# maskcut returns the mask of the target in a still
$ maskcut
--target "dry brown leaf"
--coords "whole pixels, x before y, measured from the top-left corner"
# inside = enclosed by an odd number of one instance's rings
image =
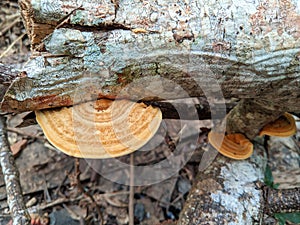
[[[16,155],[27,146],[27,141],[28,143],[27,139],[22,139],[10,146],[12,153],[15,156]]]

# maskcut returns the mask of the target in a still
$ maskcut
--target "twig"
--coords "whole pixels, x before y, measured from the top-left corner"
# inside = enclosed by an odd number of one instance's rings
[[[74,169],[74,164],[71,169],[68,171],[66,171],[66,175],[57,188],[55,192],[55,196],[56,195],[62,194],[60,190],[63,185],[68,178],[68,174],[72,174],[71,173]]]
[[[129,210],[129,225],[134,225],[134,154],[131,154],[130,157],[130,166],[131,164],[130,171],[130,186],[129,203],[128,208],[129,206],[128,212]]]
[[[0,59],[4,57],[11,49],[15,44],[23,38],[26,34],[25,32],[24,34],[23,34],[17,38],[17,39],[13,41],[11,45],[0,55]]]
[[[127,209],[128,205],[129,204],[119,201],[114,201],[110,198],[109,197],[109,196],[104,195],[103,197],[107,203],[108,202],[110,205],[120,208],[124,207],[124,208],[126,207]]]
[[[62,203],[70,202],[78,200],[79,199],[68,199],[64,197],[56,199],[51,202],[44,205],[39,205],[38,208],[40,210],[42,210],[53,207],[57,205],[64,204]]]
[[[11,23],[0,31],[0,36],[4,35],[6,32],[14,26],[16,26],[14,25],[21,21],[19,14],[17,19],[16,19]]]
[[[119,192],[105,193],[99,194],[99,196],[103,196],[110,197],[121,195],[128,195],[131,193],[128,191],[117,191]],[[91,190],[99,190],[100,188],[100,186],[95,186],[91,187]]]
[[[30,224],[30,216],[25,206],[23,199],[22,192],[20,184],[19,176],[19,172],[15,164],[13,156],[10,150],[9,145],[7,138],[6,121],[5,117],[0,115],[0,162],[2,169],[3,174],[6,187],[7,196],[7,200],[10,210],[13,221],[13,225],[25,225]]]
[[[23,136],[32,138],[37,139],[44,140],[45,142],[46,138],[43,136],[33,135],[23,131],[20,129],[15,128],[11,127],[7,127],[7,131],[11,132],[16,133]]]
[[[85,191],[80,181],[80,175],[81,173],[79,168],[80,162],[78,158],[76,158],[75,161],[75,178],[76,186],[78,189],[78,191],[82,193],[92,201],[92,203],[96,209],[98,216],[100,220],[100,225],[103,225],[104,223],[102,214],[99,206],[92,195],[89,192]]]

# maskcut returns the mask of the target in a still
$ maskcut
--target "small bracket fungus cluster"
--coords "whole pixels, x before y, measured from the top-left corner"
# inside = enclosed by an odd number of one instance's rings
[[[103,99],[92,102],[88,102],[70,107],[64,107],[57,109],[51,109],[36,111],[36,118],[44,133],[47,138],[56,148],[69,155],[77,157],[90,158],[107,158],[116,157],[128,154],[138,149],[147,143],[151,139],[158,129],[162,120],[162,114],[160,109],[140,103],[136,103],[128,100],[108,100]]]
[[[233,159],[244,159],[248,158],[252,155],[253,151],[253,144],[244,135],[239,133],[229,134],[226,135],[212,131],[208,135],[209,143],[223,155]],[[259,134],[261,136],[265,135],[281,137],[287,137],[292,135],[296,133],[296,124],[294,119],[292,115],[288,113],[286,113],[280,117],[276,120],[270,123],[263,127]]]

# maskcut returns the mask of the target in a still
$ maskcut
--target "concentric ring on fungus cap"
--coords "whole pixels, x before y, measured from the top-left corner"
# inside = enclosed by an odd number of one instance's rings
[[[64,107],[57,109],[51,109],[36,111],[36,118],[44,133],[50,143],[63,152],[71,156],[87,158],[107,158],[116,157],[128,154],[140,148],[148,142],[154,135],[158,129],[162,120],[162,114],[159,108],[155,108],[151,106],[147,106],[143,103],[137,103],[127,100],[110,100],[103,99],[84,103],[70,107]]]
[[[297,131],[296,123],[295,120],[292,115],[286,112],[276,120],[264,126],[259,135],[261,136],[265,135],[281,137],[286,137],[294,135]]]
[[[248,138],[246,138],[243,134],[237,133],[224,135],[224,134],[212,131],[210,131],[208,135],[208,139],[210,144],[219,152],[223,155],[230,158],[240,160],[249,158],[252,155],[253,151],[253,145]]]

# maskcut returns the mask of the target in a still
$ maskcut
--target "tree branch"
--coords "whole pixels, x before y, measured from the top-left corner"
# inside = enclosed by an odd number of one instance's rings
[[[30,224],[30,217],[24,204],[23,199],[22,192],[19,179],[19,172],[15,164],[13,155],[10,150],[9,144],[7,140],[6,121],[5,117],[0,115],[0,162],[5,182],[7,194],[7,200],[11,213],[13,220],[13,225],[25,225]]]
[[[237,224],[250,224],[261,219],[261,210],[263,206],[262,192],[256,187],[256,182],[263,180],[266,163],[266,155],[263,148],[259,145],[256,145],[254,154],[247,160],[238,161],[227,158],[219,154],[210,166],[205,170],[199,172],[189,193],[187,200],[178,220],[178,225],[213,224]]]
[[[262,187],[265,204],[265,211],[269,214],[285,212],[300,212],[299,205],[300,207],[300,188],[286,189],[274,189],[267,186]]]
[[[4,95],[8,88],[16,77],[17,77],[18,73],[19,72],[13,71],[15,70],[11,67],[6,65],[4,65],[0,63],[0,102],[1,102]]]
[[[2,111],[26,111],[65,106],[100,97],[114,98],[119,97],[140,100],[146,97],[150,100],[157,98],[168,99],[207,96],[246,99],[244,98],[262,99],[273,102],[280,106],[281,110],[300,111],[298,100],[300,95],[299,54],[300,44],[298,40],[299,30],[292,21],[299,21],[299,5],[292,1],[287,4],[280,1],[269,4],[267,8],[261,7],[261,1],[246,1],[241,5],[222,0],[219,5],[208,1],[189,1],[185,3],[175,0],[167,0],[162,2],[152,1],[148,2],[138,1],[133,3],[127,0],[115,4],[110,1],[80,1],[75,4],[70,1],[50,0],[48,4],[42,4],[37,0],[19,0],[20,7],[34,51],[33,57],[24,68],[28,76],[16,80],[11,86],[5,96],[1,106]],[[260,15],[267,13],[271,15],[279,11],[288,16],[268,20]],[[52,1],[55,7],[48,7]],[[215,15],[215,11],[223,13]]]

